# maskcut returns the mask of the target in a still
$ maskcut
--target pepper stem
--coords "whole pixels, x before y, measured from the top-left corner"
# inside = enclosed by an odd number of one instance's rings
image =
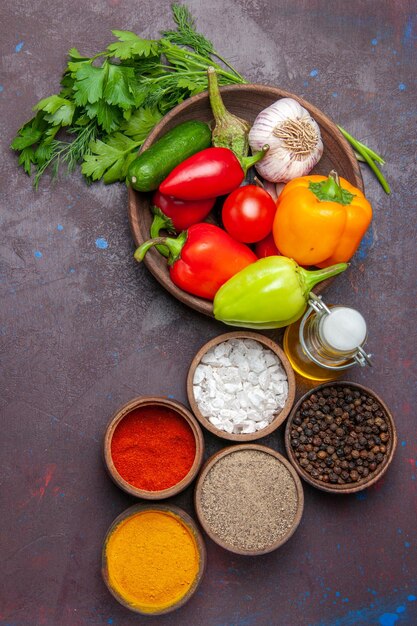
[[[339,202],[342,197],[342,190],[340,184],[340,180],[338,174],[335,170],[331,170],[328,176],[327,180],[323,185],[321,189],[322,193],[330,198],[335,200]]]
[[[219,91],[218,83],[216,71],[214,67],[210,66],[207,70],[208,80],[208,88],[210,103],[214,116],[216,120],[227,117],[227,115],[230,115],[226,109]]]
[[[154,216],[150,229],[150,235],[152,239],[160,236],[160,231],[165,230],[169,232],[176,232],[171,218],[167,217],[161,210],[158,206],[152,206],[151,210]],[[167,247],[158,245],[157,249],[160,254],[166,257],[170,256],[169,255],[169,251]]]
[[[311,182],[309,184],[309,190],[321,201],[331,201],[344,205],[350,205],[355,195],[345,189],[341,186],[339,177],[336,171],[332,170],[329,174],[327,180],[315,183]]]
[[[243,170],[246,176],[248,169],[263,158],[269,149],[269,145],[265,144],[260,151],[256,152],[254,155],[246,157],[240,160],[241,165]]]
[[[310,292],[316,284],[331,277],[341,273],[347,269],[349,265],[348,263],[339,263],[328,267],[311,271],[298,267],[297,271],[300,277],[305,299],[308,300]]]
[[[151,247],[163,245],[167,247],[168,251],[168,264],[171,265],[180,257],[181,251],[187,239],[188,234],[187,231],[183,231],[176,239],[171,237],[158,237],[147,240],[135,250],[134,257],[138,262],[141,262],[148,251]]]

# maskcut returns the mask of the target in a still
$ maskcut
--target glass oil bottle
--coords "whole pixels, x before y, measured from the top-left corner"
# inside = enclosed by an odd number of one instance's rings
[[[365,320],[359,312],[354,309],[337,305],[325,305],[321,298],[311,292],[308,308],[303,318],[287,327],[284,335],[283,344],[284,350],[294,370],[302,376],[310,380],[324,382],[336,379],[345,370],[357,364],[361,366],[372,365],[370,357],[363,348],[367,338],[367,328]]]

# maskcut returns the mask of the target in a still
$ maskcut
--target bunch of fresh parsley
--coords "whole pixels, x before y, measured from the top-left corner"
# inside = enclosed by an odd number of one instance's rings
[[[84,57],[73,47],[69,52],[69,59],[61,83],[61,91],[40,101],[34,108],[36,115],[21,127],[10,146],[19,153],[19,163],[30,176],[34,171],[34,186],[38,186],[41,176],[49,167],[55,177],[62,163],[72,172],[80,163],[83,174],[90,180],[102,179],[106,184],[125,179],[128,168],[148,134],[165,113],[188,97],[207,89],[207,67],[216,67],[220,84],[245,83],[244,79],[215,51],[212,43],[196,30],[193,17],[185,5],[172,4],[172,10],[177,29],[163,32],[160,39],[146,40],[129,31],[111,31],[117,40],[109,45],[106,50],[91,57]]]

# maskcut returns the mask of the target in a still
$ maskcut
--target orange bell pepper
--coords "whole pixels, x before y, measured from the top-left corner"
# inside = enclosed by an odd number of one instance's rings
[[[343,178],[339,178],[336,172],[332,171],[328,177],[317,175],[299,177],[287,183],[277,201],[277,209],[273,226],[273,234],[276,245],[283,255],[293,259],[300,265],[325,267],[338,263],[348,261],[356,251],[372,219],[372,207],[362,192]]]

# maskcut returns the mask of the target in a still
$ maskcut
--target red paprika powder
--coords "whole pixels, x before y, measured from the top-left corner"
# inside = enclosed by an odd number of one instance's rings
[[[191,428],[185,420],[169,408],[163,407],[143,406],[126,415],[119,423],[114,432],[111,443],[111,453],[114,464],[121,477],[130,484],[137,488],[150,491],[158,491],[166,489],[175,485],[187,475],[193,464],[196,452],[195,439]]]

